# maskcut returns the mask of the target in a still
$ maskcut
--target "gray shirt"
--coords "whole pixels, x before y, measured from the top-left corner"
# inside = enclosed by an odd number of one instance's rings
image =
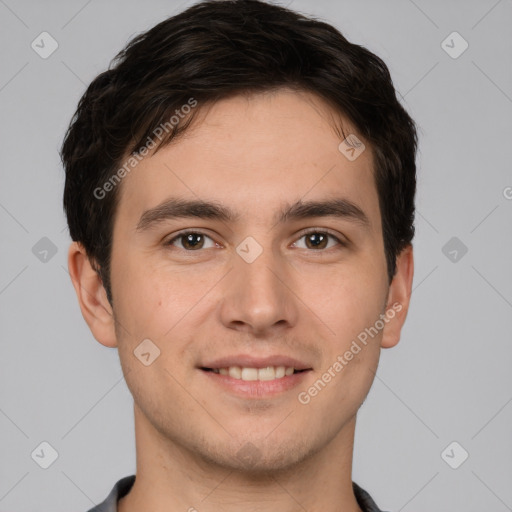
[[[89,510],[88,512],[117,512],[118,509],[117,504],[119,499],[128,494],[135,481],[135,475],[131,475],[123,478],[117,482],[106,499],[95,507]],[[353,488],[356,499],[363,512],[383,512],[377,506],[369,494],[363,489],[353,482]]]

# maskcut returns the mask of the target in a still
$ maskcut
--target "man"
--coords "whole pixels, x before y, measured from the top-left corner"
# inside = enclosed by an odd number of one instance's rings
[[[399,104],[385,63],[366,49],[350,43],[330,25],[257,0],[202,1],[135,38],[115,59],[115,65],[92,82],[79,104],[61,150],[66,176],[64,203],[71,235],[68,265],[84,319],[101,345],[117,347],[125,379],[134,399],[137,473],[119,480],[106,500],[92,511],[276,511],[371,512],[380,510],[367,492],[352,481],[352,460],[356,415],[373,382],[381,349],[396,346],[407,314],[413,275],[413,254],[416,134],[414,122]]]

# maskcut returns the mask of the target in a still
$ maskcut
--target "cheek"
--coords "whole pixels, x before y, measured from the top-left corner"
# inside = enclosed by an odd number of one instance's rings
[[[168,330],[172,325],[173,316],[169,316],[170,312],[179,313],[179,306],[177,298],[176,287],[172,285],[170,276],[166,276],[165,272],[151,266],[149,259],[134,255],[130,257],[120,257],[118,252],[117,257],[113,254],[111,280],[114,299],[114,308],[118,321],[124,325],[128,331],[138,338],[143,337],[159,336],[166,323]]]
[[[380,318],[385,301],[386,289],[385,281],[379,279],[378,274],[368,275],[364,278],[359,274],[352,273],[335,284],[331,280],[331,287],[316,304],[315,310],[319,312],[323,324],[329,327],[323,336],[324,355],[318,378],[310,389],[306,390],[305,401],[310,400],[311,411],[316,411],[320,416],[325,408],[331,409],[331,414],[324,427],[335,429],[339,423],[354,414],[367,395],[371,387],[380,356],[380,342],[383,330],[375,327]]]
[[[343,269],[338,272],[331,273],[327,285],[310,297],[312,308],[326,328],[325,333],[332,339],[336,340],[337,349],[341,349],[361,332],[375,323],[379,316],[385,303],[387,288],[386,282],[378,272],[369,272],[353,269],[349,271]],[[303,297],[307,297],[307,290],[305,288]]]
[[[184,329],[197,329],[197,315],[203,310],[205,294],[214,286],[219,277],[212,272],[206,272],[204,276],[200,276],[192,270],[185,267],[175,269],[164,263],[151,264],[150,257],[145,262],[141,256],[140,262],[127,260],[117,261],[117,275],[113,274],[114,308],[116,319],[126,329],[119,329],[124,344],[133,348],[144,339],[148,338],[152,340],[160,347],[166,347],[167,352],[172,346],[173,352],[180,350],[180,341],[183,337]]]

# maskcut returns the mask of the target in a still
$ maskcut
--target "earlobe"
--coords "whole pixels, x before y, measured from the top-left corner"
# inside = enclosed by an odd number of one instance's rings
[[[93,267],[82,245],[76,242],[71,243],[68,253],[68,266],[73,285],[75,289],[82,314],[96,340],[107,347],[117,347],[117,341],[115,333],[113,313],[111,306],[109,302],[101,279],[97,272]]]
[[[408,312],[412,288],[414,270],[413,245],[409,245],[397,256],[396,271],[395,275],[390,285],[386,309],[386,315],[389,319],[384,328],[381,343],[381,348],[389,348],[393,347],[399,342],[401,330],[403,326]]]

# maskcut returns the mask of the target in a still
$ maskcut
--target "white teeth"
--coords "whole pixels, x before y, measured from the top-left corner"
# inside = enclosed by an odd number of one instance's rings
[[[242,373],[241,368],[237,366],[232,366],[234,367],[229,367],[228,372],[229,376],[236,379],[241,379],[242,377]]]
[[[276,378],[281,378],[285,376],[286,372],[286,370],[284,366],[280,366],[276,368]],[[292,372],[293,374],[293,368],[291,368]]]
[[[276,372],[274,368],[275,367],[265,367],[267,368],[262,368],[258,370],[258,379],[261,380],[272,380],[276,378]]]
[[[293,367],[280,366],[276,367],[271,366],[259,369],[257,368],[233,366],[232,367],[215,369],[213,371],[222,375],[228,375],[232,378],[247,381],[254,381],[258,380],[263,381],[267,381],[281,378],[292,375],[295,371]]]
[[[258,369],[254,368],[243,368],[241,372],[241,379],[245,381],[253,381],[258,380]]]

